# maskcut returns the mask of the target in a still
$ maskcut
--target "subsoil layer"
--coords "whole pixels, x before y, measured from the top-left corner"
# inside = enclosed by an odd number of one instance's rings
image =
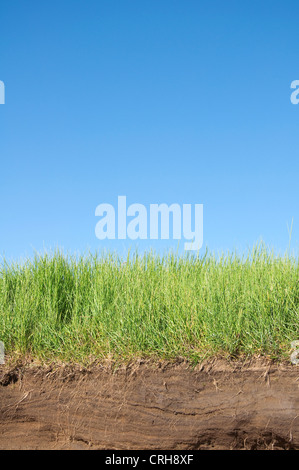
[[[0,366],[0,449],[104,449],[115,450],[130,449],[166,450],[255,449],[299,449],[299,368],[288,364],[274,364],[257,360],[246,362],[214,361],[192,368],[186,363],[160,363],[142,362],[117,369],[97,365],[87,369],[69,365],[39,366],[35,364],[19,365],[14,367]]]

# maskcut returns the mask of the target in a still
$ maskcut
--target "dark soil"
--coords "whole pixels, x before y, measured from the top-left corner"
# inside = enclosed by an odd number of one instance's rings
[[[194,369],[184,363],[177,364],[155,363],[138,363],[115,371],[108,367],[95,366],[88,369],[65,365],[48,367],[29,364],[12,368],[0,366],[0,449],[109,449],[113,450],[130,449],[180,450],[239,449],[299,449],[299,368],[286,364],[274,364],[255,360],[246,363],[217,361],[207,363]]]

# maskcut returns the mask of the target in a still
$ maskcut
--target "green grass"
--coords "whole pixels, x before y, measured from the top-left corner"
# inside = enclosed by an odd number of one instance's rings
[[[151,357],[165,359],[184,358],[193,362],[212,356],[237,357],[259,355],[280,359],[289,354],[290,342],[299,338],[299,263],[297,258],[288,256],[276,256],[263,247],[257,247],[245,257],[230,254],[217,258],[210,254],[200,257],[168,255],[163,258],[153,254],[131,256],[125,263],[115,255],[89,255],[79,258],[64,255],[58,251],[38,256],[21,264],[8,264],[4,261],[0,267],[0,340],[4,342],[7,354],[13,357],[21,354],[44,360],[60,360],[82,362],[98,359],[128,360]]]

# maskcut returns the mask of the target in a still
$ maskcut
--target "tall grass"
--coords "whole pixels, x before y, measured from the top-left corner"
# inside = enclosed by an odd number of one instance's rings
[[[202,257],[168,255],[161,257],[152,253],[130,256],[125,263],[116,254],[82,256],[78,258],[65,255],[59,251],[49,254],[37,255],[22,264],[7,264],[4,260],[0,267],[0,340],[5,343],[6,351],[9,355],[29,354],[33,357],[84,362],[96,359],[110,358],[128,360],[140,357],[155,357],[173,359],[179,356],[195,362],[205,357],[218,355],[234,357],[259,354],[276,358],[283,358],[289,351],[291,341],[299,338],[299,261],[291,256],[276,256],[263,247],[257,247],[244,258],[232,253],[219,258],[207,253]]]

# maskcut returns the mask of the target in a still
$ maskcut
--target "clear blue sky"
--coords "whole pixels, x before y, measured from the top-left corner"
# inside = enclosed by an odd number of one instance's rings
[[[118,195],[126,195],[129,203],[204,203],[204,243],[212,250],[243,249],[261,239],[277,250],[284,251],[288,245],[288,226],[294,217],[292,247],[298,250],[299,234],[298,179],[299,173],[299,106],[290,104],[291,82],[299,79],[298,40],[299,1],[251,0],[84,0],[19,1],[1,2],[0,78],[6,85],[6,104],[0,106],[0,147],[1,169],[0,202],[0,252],[11,258],[18,258],[44,248],[59,246],[71,252],[106,248],[124,251],[135,243],[130,241],[100,242],[95,236],[95,207],[102,202],[116,204]],[[137,244],[141,250],[151,246],[158,250],[178,246],[176,241],[148,241]]]

